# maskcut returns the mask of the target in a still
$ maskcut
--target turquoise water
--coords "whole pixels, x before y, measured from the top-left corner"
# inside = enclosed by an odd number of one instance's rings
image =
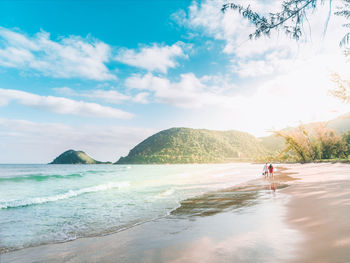
[[[203,194],[210,191],[235,185],[257,178],[261,172],[261,165],[245,164],[210,164],[206,165],[0,165],[0,247],[2,251],[9,249],[16,249],[48,243],[68,241],[83,237],[100,235],[121,230],[134,225],[167,215],[179,206],[180,201]]]

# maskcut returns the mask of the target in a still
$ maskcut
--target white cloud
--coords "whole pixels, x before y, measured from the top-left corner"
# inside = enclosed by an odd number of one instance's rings
[[[4,106],[5,105],[12,101],[14,101],[22,105],[35,108],[42,109],[61,114],[68,114],[80,116],[94,117],[111,118],[116,118],[127,119],[133,117],[133,114],[117,109],[111,107],[103,106],[99,104],[95,103],[90,103],[82,101],[78,101],[61,97],[47,96],[42,96],[22,91],[7,89],[0,89],[0,105]]]
[[[310,14],[304,28],[303,37],[299,42],[291,39],[282,32],[273,32],[270,38],[264,37],[254,40],[249,40],[248,36],[255,31],[254,27],[236,11],[229,10],[223,14],[220,10],[222,6],[227,1],[193,1],[186,12],[182,11],[174,15],[180,23],[193,30],[199,31],[224,43],[223,51],[231,61],[233,72],[238,73],[240,77],[256,77],[288,72],[291,67],[297,67],[308,59],[324,53],[335,53],[339,52],[339,48],[338,43],[347,30],[342,27],[343,22],[343,18],[332,16],[329,22],[327,33],[324,37],[323,33],[329,10],[329,5],[319,6],[316,11]],[[281,1],[238,1],[234,3],[240,3],[244,6],[250,5],[252,10],[262,13],[277,11],[281,9]],[[312,30],[310,33],[308,24]],[[334,3],[333,12],[336,8]]]
[[[130,95],[126,95],[117,91],[113,89],[107,90],[100,89],[86,90],[82,90],[76,91],[70,88],[66,87],[61,87],[63,88],[54,88],[53,90],[59,94],[66,96],[73,97],[81,97],[88,98],[94,100],[101,100],[109,103],[116,104],[120,104],[128,101],[132,101],[138,103],[144,103],[142,104],[148,103],[147,99],[148,93],[142,92],[135,95],[134,96]]]
[[[41,123],[24,120],[11,120],[0,118],[0,152],[6,152],[6,154],[0,155],[0,163],[47,163],[51,161],[60,154],[68,149],[83,150],[95,159],[103,161],[116,161],[121,156],[127,155],[130,149],[143,140],[157,131],[153,129],[141,127],[105,126],[83,125],[75,126],[71,126],[59,123]]]
[[[301,122],[324,121],[348,112],[350,108],[328,94],[328,90],[334,86],[329,77],[332,71],[338,72],[345,76],[350,76],[349,67],[338,45],[339,41],[345,32],[338,17],[332,17],[329,22],[327,34],[323,35],[324,24],[328,14],[328,6],[320,6],[312,16],[308,17],[313,33],[306,32],[305,36],[309,41],[302,40],[297,42],[286,37],[282,32],[275,34],[270,38],[261,38],[257,40],[247,41],[249,33],[254,32],[252,27],[236,13],[232,12],[222,14],[220,10],[223,1],[194,1],[186,12],[180,12],[174,15],[187,27],[201,33],[193,37],[199,37],[204,34],[211,37],[224,45],[223,51],[231,62],[228,66],[232,69],[232,85],[212,76],[205,76],[198,78],[192,74],[182,74],[179,80],[175,81],[149,73],[145,75],[134,75],[126,80],[126,87],[148,91],[155,101],[172,105],[178,107],[200,109],[189,112],[186,122],[196,127],[202,127],[216,129],[232,129],[245,130],[257,135],[266,135],[266,131],[274,128],[279,129],[291,125],[297,125]],[[253,10],[269,10],[280,7],[280,2],[272,1],[272,7],[266,6],[266,2],[251,1]],[[244,5],[248,5],[248,1],[242,1]],[[242,78],[235,81],[237,75]]]
[[[259,81],[252,84],[258,86],[254,93],[244,96],[237,94],[233,94],[222,99],[215,108],[204,109],[194,122],[205,123],[207,128],[220,129],[235,129],[247,131],[258,136],[268,135],[267,131],[273,129],[280,129],[290,126],[298,126],[300,122],[305,123],[317,121],[326,121],[335,118],[340,115],[348,113],[350,109],[349,105],[341,103],[339,100],[329,95],[329,91],[334,85],[330,79],[330,74],[334,68],[339,67],[345,69],[346,65],[344,57],[338,57],[339,61],[333,65],[327,62],[332,61],[333,57],[320,56],[319,58],[306,61],[301,65],[291,68],[289,72]],[[347,66],[347,73],[343,72],[343,74],[350,75],[350,71]]]
[[[137,94],[133,99],[134,102],[136,102],[140,103],[145,104],[149,103],[148,99],[147,99],[150,94],[149,92],[141,92]]]
[[[233,65],[233,71],[237,73],[242,77],[256,77],[269,75],[284,72],[286,72],[292,68],[297,66],[297,64],[301,64],[304,62],[300,59],[291,59],[290,56],[289,48],[285,49],[279,49],[270,52],[266,54],[263,58],[254,60],[252,59],[242,59],[237,61],[233,58],[231,61]]]
[[[253,31],[253,27],[236,12],[231,12],[221,13],[221,7],[228,2],[223,0],[221,1],[200,1],[202,2],[193,1],[189,7],[187,13],[182,10],[172,15],[177,22],[195,30],[201,30],[206,34],[215,38],[216,39],[225,41],[225,46],[223,50],[224,53],[231,54],[237,52],[237,47],[244,44],[245,45],[248,39],[249,32]],[[276,1],[264,4],[258,1],[243,0],[239,0],[234,2],[246,6],[250,5],[253,10],[270,10],[276,8]]]
[[[179,42],[172,45],[173,46],[155,44],[149,47],[143,47],[136,51],[132,49],[121,49],[115,59],[125,64],[145,69],[149,71],[157,71],[163,73],[167,73],[168,68],[174,68],[177,66],[176,59],[180,57],[186,57],[183,50],[185,46],[183,43]]]
[[[24,34],[0,27],[0,66],[4,67],[17,68],[23,70],[33,70],[41,73],[45,75],[60,78],[73,78],[75,77],[96,80],[107,80],[116,79],[116,76],[110,72],[105,63],[109,61],[111,50],[109,46],[101,41],[73,36],[60,38],[60,40],[56,41],[50,39],[50,34],[42,31],[32,36],[28,36]]]
[[[58,88],[53,88],[52,90],[56,93],[60,95],[71,97],[73,96],[77,96],[78,93],[74,90],[68,87],[60,87]]]
[[[157,102],[173,105],[182,108],[200,108],[206,106],[218,106],[222,105],[223,101],[227,101],[227,97],[222,92],[223,89],[215,86],[207,86],[192,73],[185,74],[181,74],[179,82],[170,82],[167,78],[155,76],[150,73],[143,75],[144,76],[136,74],[126,80],[125,84],[127,88],[134,89],[144,90],[152,92],[154,97]]]
[[[256,40],[248,41],[248,35],[255,31],[253,27],[236,12],[229,11],[222,15],[220,9],[224,1],[194,1],[186,12],[182,11],[176,14],[179,21],[189,28],[211,37],[224,45],[223,51],[231,62],[228,66],[242,79],[234,82],[237,86],[244,85],[250,92],[243,95],[245,91],[241,89],[240,94],[229,94],[225,97],[217,97],[217,107],[209,110],[203,109],[203,116],[196,119],[197,123],[205,123],[212,128],[231,129],[242,129],[258,135],[266,134],[266,130],[274,128],[278,129],[290,125],[296,125],[300,122],[320,121],[329,119],[349,111],[349,106],[341,104],[338,100],[329,96],[328,91],[334,86],[329,77],[332,71],[338,72],[345,76],[350,76],[349,67],[338,45],[339,41],[347,30],[342,27],[343,22],[341,18],[332,16],[329,22],[326,35],[323,34],[325,23],[329,13],[328,5],[319,6],[315,12],[308,17],[312,32],[305,28],[304,37],[299,43],[285,36],[283,32],[275,33],[269,38],[262,37]],[[251,4],[251,9],[261,12],[280,10],[280,1],[239,1],[245,6]]]
[[[120,103],[127,100],[130,100],[130,96],[125,95],[117,91],[113,90],[94,90],[87,92],[83,95],[86,97],[90,98],[94,98],[101,99],[107,102],[114,103]]]
[[[239,62],[236,70],[239,75],[243,77],[253,77],[267,75],[274,73],[274,67],[264,60],[260,60],[256,61],[250,61],[246,63]]]
[[[284,36],[280,37],[276,35],[270,38],[262,37],[256,40],[249,40],[249,34],[254,32],[255,28],[237,12],[232,10],[222,13],[221,8],[226,1],[204,1],[200,2],[194,1],[189,7],[187,12],[181,11],[174,14],[175,19],[188,28],[194,30],[199,31],[224,43],[224,47],[221,51],[226,54],[231,62],[231,67],[235,73],[238,73],[240,77],[255,77],[269,75],[281,70],[280,64],[285,63],[294,56],[298,49],[297,44],[293,43]],[[269,2],[249,1],[236,1],[234,2],[246,6],[250,5],[253,10],[262,12],[274,10],[278,9],[280,2],[276,1]]]
[[[155,101],[183,108],[199,109],[191,111],[183,122],[190,126],[215,129],[234,129],[247,131],[258,136],[267,135],[267,131],[273,129],[281,129],[291,125],[297,125],[301,122],[306,123],[316,121],[325,121],[346,113],[350,111],[350,106],[342,104],[339,100],[330,96],[328,92],[334,85],[329,78],[331,71],[338,67],[343,69],[342,74],[350,75],[350,70],[345,71],[346,65],[344,56],[337,56],[338,60],[334,63],[334,57],[321,56],[316,59],[310,59],[290,69],[290,71],[252,84],[258,86],[253,93],[232,92],[235,87],[214,76],[205,76],[199,79],[191,73],[182,75],[179,81],[173,82],[165,78],[155,76],[150,73],[143,75],[135,75],[127,79],[125,84],[128,88],[145,90],[151,93]]]

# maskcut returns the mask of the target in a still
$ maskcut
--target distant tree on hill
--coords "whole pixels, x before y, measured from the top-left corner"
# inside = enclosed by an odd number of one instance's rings
[[[247,8],[242,5],[233,2],[222,5],[222,12],[226,12],[230,9],[236,11],[251,22],[256,28],[255,32],[249,34],[249,39],[258,38],[264,35],[269,37],[272,30],[283,30],[285,34],[296,40],[299,40],[303,33],[302,26],[303,28],[304,21],[307,21],[307,17],[318,6],[327,2],[329,3],[329,14],[325,21],[327,21],[324,32],[326,31],[328,22],[331,15],[331,8],[332,0],[287,0],[282,2],[280,11],[275,13],[270,13],[266,16],[253,11],[248,4]],[[337,2],[342,4],[337,12],[334,12],[335,15],[342,16],[348,19],[350,18],[350,0],[342,0]],[[342,39],[340,42],[340,46],[349,43],[350,33],[349,31]],[[350,23],[342,25],[347,28],[350,28]]]
[[[295,159],[298,161],[305,162],[317,159],[317,153],[314,148],[312,143],[308,132],[304,126],[301,126],[296,129],[291,131],[276,131],[275,134],[280,137],[282,137],[285,141],[286,146],[282,153],[286,153],[291,152],[295,155]]]
[[[291,131],[278,131],[274,132],[277,136],[281,137],[285,140],[286,146],[280,155],[281,156],[286,153],[291,153],[295,160],[305,162],[323,159],[342,158],[347,157],[348,146],[350,141],[350,134],[346,137],[342,137],[337,134],[335,130],[328,128],[325,123],[321,123],[317,124],[313,124],[310,128],[302,125]]]

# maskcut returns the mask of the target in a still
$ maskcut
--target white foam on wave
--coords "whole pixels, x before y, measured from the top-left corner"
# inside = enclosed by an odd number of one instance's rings
[[[54,195],[56,196],[38,197],[30,198],[22,200],[16,200],[6,201],[0,202],[0,209],[13,208],[26,206],[45,203],[49,202],[53,202],[78,196],[83,194],[88,193],[103,191],[115,188],[122,189],[120,188],[125,188],[130,186],[130,182],[110,182],[108,183],[99,185],[80,189],[76,190],[70,190],[67,192],[62,194]]]
[[[174,194],[175,191],[174,188],[171,188],[165,191],[160,195],[164,196],[169,196],[173,194]]]
[[[165,190],[162,192],[156,195],[155,198],[157,199],[171,196],[175,193],[175,189],[173,188],[168,188],[170,189]]]

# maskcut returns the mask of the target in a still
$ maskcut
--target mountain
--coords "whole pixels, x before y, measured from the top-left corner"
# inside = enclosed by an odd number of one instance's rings
[[[227,131],[218,131],[202,129],[180,128],[171,128],[157,133],[144,140],[132,149],[126,157],[121,157],[115,164],[154,164],[177,163],[217,163],[237,161],[248,161],[262,159],[267,156],[274,156],[284,149],[285,144],[283,139],[273,135],[257,138],[248,133],[233,130]],[[68,150],[56,158],[51,164],[97,164],[104,163],[94,160],[85,153],[81,151]],[[326,125],[341,134],[350,130],[350,113],[326,122]],[[317,123],[304,124],[307,127],[311,127]],[[294,127],[289,127],[283,130],[288,130],[293,131]]]
[[[50,164],[101,164],[104,162],[97,161],[93,159],[84,152],[82,151],[81,151],[70,150],[66,151],[53,160]]]
[[[280,137],[278,137],[274,135],[269,135],[271,136],[262,137],[258,138],[261,143],[265,149],[269,154],[273,154],[280,151],[284,149],[285,145],[284,139]]]
[[[327,122],[327,126],[335,130],[340,134],[344,133],[350,130],[350,114],[346,114],[334,119]]]
[[[253,136],[245,132],[236,131],[232,130],[228,131],[217,131],[201,129],[181,128],[171,128],[157,133],[151,136],[133,148],[126,157],[121,157],[115,164],[136,164],[191,163],[212,163],[245,160],[251,160],[259,157],[265,154],[265,149],[259,140]]]

